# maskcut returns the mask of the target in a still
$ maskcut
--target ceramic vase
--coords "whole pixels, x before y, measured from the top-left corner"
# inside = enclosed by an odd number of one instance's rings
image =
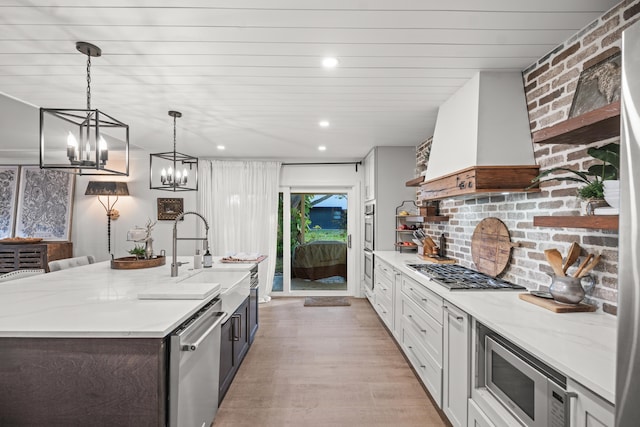
[[[603,180],[604,192],[604,198],[609,205],[614,208],[619,209],[620,202],[619,193],[619,188],[620,180]]]

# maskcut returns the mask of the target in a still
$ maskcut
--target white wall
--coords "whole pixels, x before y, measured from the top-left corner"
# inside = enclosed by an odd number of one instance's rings
[[[346,165],[283,165],[281,173],[281,186],[316,186],[318,187],[330,185],[347,186],[354,186],[362,183],[363,171],[363,166],[358,164],[358,173],[355,169],[355,165]]]

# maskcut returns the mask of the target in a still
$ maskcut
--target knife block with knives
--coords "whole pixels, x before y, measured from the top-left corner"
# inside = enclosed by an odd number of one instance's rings
[[[446,257],[444,243],[444,233],[440,239],[441,243],[439,247],[431,237],[425,234],[425,235],[422,241],[423,243],[423,253],[418,255],[423,259],[431,262],[438,263],[451,264],[455,263],[455,260],[450,258]]]

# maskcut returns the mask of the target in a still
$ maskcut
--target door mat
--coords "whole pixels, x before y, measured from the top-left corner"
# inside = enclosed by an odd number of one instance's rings
[[[343,306],[349,306],[351,305],[348,297],[342,297],[320,296],[313,297],[306,297],[305,299],[304,306],[311,307],[320,307]]]

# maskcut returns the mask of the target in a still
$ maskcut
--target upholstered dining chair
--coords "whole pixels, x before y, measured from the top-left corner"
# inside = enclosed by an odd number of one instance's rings
[[[52,261],[48,263],[49,272],[52,272],[85,265],[93,264],[95,261],[95,257],[92,255],[86,255],[88,256],[83,256]]]
[[[13,280],[27,277],[46,273],[44,269],[22,269],[20,270],[16,270],[0,275],[0,282],[4,282]]]

